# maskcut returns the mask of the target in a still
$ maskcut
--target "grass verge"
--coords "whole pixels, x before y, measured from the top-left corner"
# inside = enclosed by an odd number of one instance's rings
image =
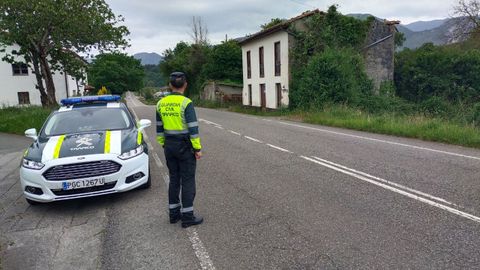
[[[39,130],[52,110],[50,109],[43,108],[39,106],[29,106],[27,107],[6,107],[0,109],[0,132],[18,134],[23,135],[26,129],[35,128]]]
[[[274,116],[289,120],[322,125],[344,128],[375,133],[406,137],[465,146],[469,147],[480,148],[480,128],[470,125],[464,125],[438,118],[426,117],[422,115],[401,115],[393,113],[373,114],[343,106],[336,105],[330,106],[318,111],[291,111],[286,109],[274,111],[264,111],[257,108],[247,107],[236,105],[227,105],[221,106],[213,103],[205,104],[205,102],[201,102],[195,106],[211,108],[218,108],[229,111],[254,115],[267,116]]]

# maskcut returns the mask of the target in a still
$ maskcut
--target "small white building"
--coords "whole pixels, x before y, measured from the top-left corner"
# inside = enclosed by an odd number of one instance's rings
[[[0,52],[0,79],[2,83],[0,91],[0,108],[4,106],[31,105],[41,105],[40,92],[35,86],[37,82],[35,75],[29,67],[25,64],[12,64],[1,60],[5,55],[5,52]],[[58,102],[63,98],[79,95],[83,95],[85,83],[81,81],[77,81],[74,77],[62,72],[56,71],[53,77],[56,90],[56,97]],[[17,49],[16,46],[10,46],[6,48],[6,52],[11,52],[13,50]]]
[[[288,29],[292,24],[298,29],[302,29],[304,19],[320,11],[315,10],[314,11],[306,12],[301,15],[252,35],[251,35],[239,42],[242,48],[243,76],[243,105],[274,109],[288,106],[289,102],[288,91],[290,80],[289,48],[293,45],[294,38]]]

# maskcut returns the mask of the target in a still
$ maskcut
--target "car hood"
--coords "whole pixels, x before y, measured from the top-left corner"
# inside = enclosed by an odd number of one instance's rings
[[[31,160],[44,163],[54,159],[66,157],[90,155],[95,154],[115,154],[119,155],[127,151],[134,149],[137,145],[137,136],[138,132],[135,128],[128,130],[100,131],[78,134],[68,134],[56,136],[52,136],[47,138],[40,138],[29,147],[25,153],[25,157]]]

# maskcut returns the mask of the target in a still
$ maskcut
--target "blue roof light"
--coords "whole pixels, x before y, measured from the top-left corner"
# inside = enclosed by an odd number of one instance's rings
[[[82,103],[95,102],[113,102],[118,101],[122,98],[121,97],[117,95],[104,95],[100,96],[93,96],[75,97],[63,99],[61,101],[62,105],[66,106],[71,105]]]

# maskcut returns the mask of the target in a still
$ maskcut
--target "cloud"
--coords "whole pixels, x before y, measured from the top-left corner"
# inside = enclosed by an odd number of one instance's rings
[[[230,39],[257,32],[260,25],[275,17],[286,18],[293,17],[305,11],[317,7],[322,10],[326,10],[332,3],[338,3],[340,12],[345,14],[352,13],[369,13],[382,18],[393,19],[398,19],[405,23],[409,23],[418,20],[428,20],[448,17],[456,1],[442,0],[437,0],[433,5],[431,0],[411,0],[393,1],[365,0],[361,1],[353,0],[337,0],[333,2],[329,2],[322,0],[256,0],[182,0],[170,1],[162,0],[158,1],[150,0],[133,1],[129,0],[106,0],[116,14],[125,16],[125,23],[131,33],[130,37],[132,46],[126,51],[129,53],[144,52],[153,52],[162,53],[165,49],[174,47],[180,40],[189,41],[190,23],[193,16],[200,16],[207,26],[209,31],[209,39],[214,43],[220,42],[227,34]]]

